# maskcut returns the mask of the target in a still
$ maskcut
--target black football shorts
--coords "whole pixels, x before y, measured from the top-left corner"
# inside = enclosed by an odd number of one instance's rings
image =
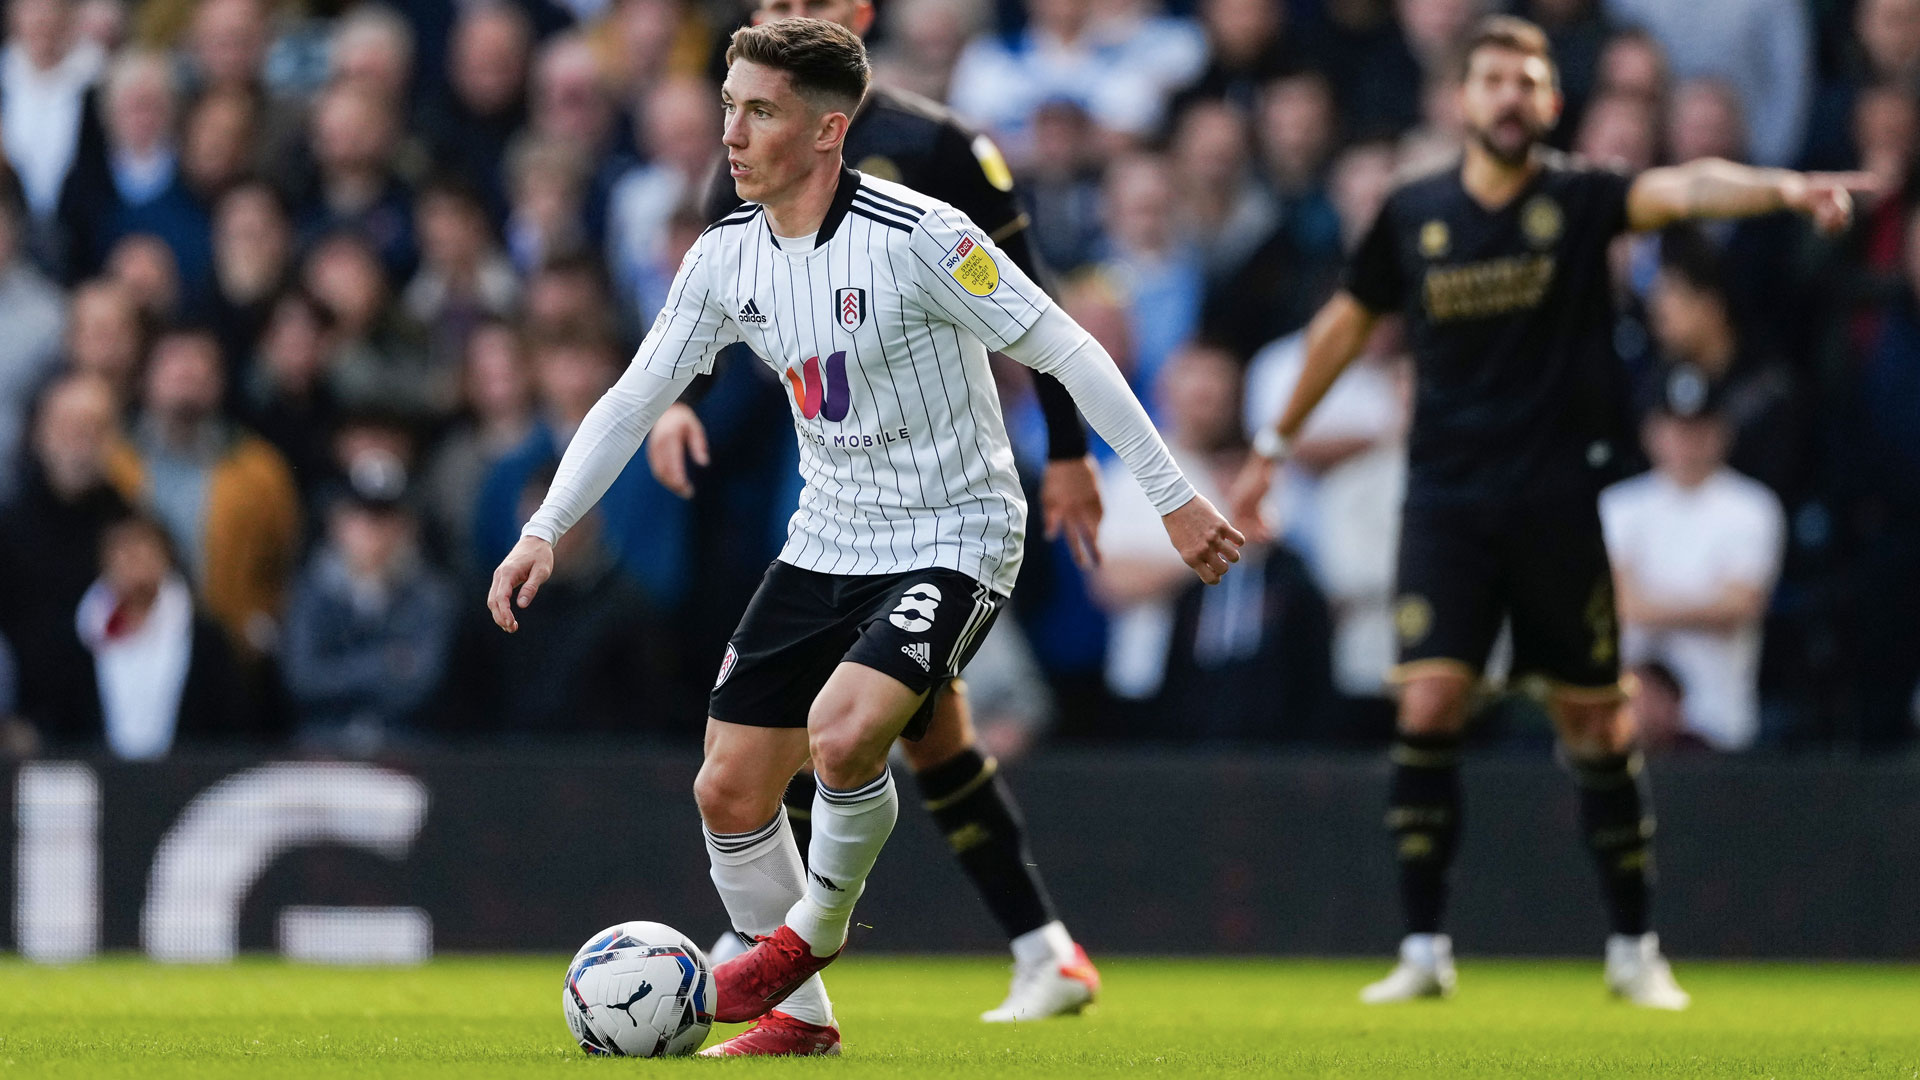
[[[888,575],[834,575],[803,569],[776,560],[769,568],[726,649],[710,698],[709,715],[724,722],[766,727],[805,727],[812,703],[840,663],[853,662],[880,671],[927,697],[902,734],[916,740],[926,732],[939,693],[966,665],[991,628],[1006,598],[957,570],[935,568]]]
[[[1395,613],[1403,678],[1429,665],[1453,665],[1479,675],[1504,622],[1512,623],[1514,678],[1543,677],[1558,691],[1616,694],[1620,675],[1613,581],[1595,500],[1591,495],[1499,504],[1415,504],[1405,507],[1398,562],[1398,598]]]

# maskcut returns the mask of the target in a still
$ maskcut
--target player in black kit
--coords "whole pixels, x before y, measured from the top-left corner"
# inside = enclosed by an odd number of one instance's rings
[[[1406,934],[1396,970],[1361,993],[1371,1003],[1450,994],[1455,983],[1450,940],[1439,930],[1460,821],[1459,750],[1472,690],[1504,621],[1512,627],[1513,673],[1543,685],[1565,765],[1579,784],[1583,832],[1598,866],[1613,933],[1607,944],[1606,981],[1614,993],[1637,1004],[1677,1010],[1687,1005],[1649,927],[1652,811],[1620,684],[1613,584],[1597,511],[1597,491],[1613,474],[1623,432],[1624,371],[1613,347],[1607,246],[1621,232],[1655,229],[1690,218],[1734,218],[1792,209],[1826,231],[1850,219],[1850,190],[1869,186],[1865,176],[1804,174],[1704,160],[1627,176],[1578,164],[1541,145],[1561,113],[1557,79],[1545,35],[1530,22],[1497,15],[1481,23],[1467,50],[1461,101],[1470,136],[1458,166],[1399,185],[1352,256],[1344,285],[1308,326],[1305,370],[1277,425],[1257,433],[1256,456],[1234,486],[1233,515],[1249,534],[1272,535],[1259,520],[1274,464],[1382,315],[1400,313],[1416,364],[1415,404],[1398,570],[1399,706],[1388,823],[1396,842]]]
[[[1100,987],[1097,971],[1057,917],[1025,839],[1022,818],[993,758],[977,747],[963,684],[956,679],[937,702],[931,723],[921,739],[900,743],[928,809],[1010,942],[1016,961],[1012,986],[1005,1002],[981,1017],[991,1022],[1032,1020],[1082,1011]],[[954,206],[974,220],[1031,279],[1043,282],[1009,168],[990,139],[967,131],[944,107],[921,96],[876,86],[869,90],[846,133],[844,160],[862,172],[901,183]],[[1072,398],[1056,379],[1035,371],[1035,389],[1048,428],[1049,458],[1040,497],[1048,537],[1064,536],[1082,567],[1097,561],[1095,542],[1102,510],[1088,443]],[[646,445],[654,476],[670,489],[689,495],[687,460],[705,461],[705,433],[692,407],[676,403],[656,424]],[[756,23],[801,16],[836,22],[863,37],[875,18],[871,0],[762,0],[753,17]],[[786,799],[791,826],[804,853],[815,786],[811,772],[803,771],[789,787]],[[717,221],[741,206],[732,177],[718,168],[706,204],[707,219]]]

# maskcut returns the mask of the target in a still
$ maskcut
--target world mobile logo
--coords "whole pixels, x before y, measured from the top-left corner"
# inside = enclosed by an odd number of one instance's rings
[[[796,407],[806,419],[822,418],[836,423],[846,418],[850,405],[850,389],[846,372],[846,352],[834,351],[826,358],[824,387],[822,382],[820,357],[810,357],[803,362],[801,373],[790,367],[785,372]]]

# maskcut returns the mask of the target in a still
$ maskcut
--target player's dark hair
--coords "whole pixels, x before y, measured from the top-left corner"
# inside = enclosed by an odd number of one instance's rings
[[[1549,39],[1543,29],[1533,22],[1512,15],[1491,15],[1482,19],[1467,40],[1458,65],[1459,76],[1463,79],[1470,68],[1471,58],[1482,49],[1493,48],[1539,58],[1547,63],[1557,89],[1559,77],[1557,64],[1553,56]]]
[[[788,72],[798,93],[817,101],[823,99],[837,110],[851,114],[863,98],[871,80],[871,66],[863,43],[853,32],[838,24],[811,18],[793,18],[740,28],[733,34],[725,58],[729,66],[741,60]]]

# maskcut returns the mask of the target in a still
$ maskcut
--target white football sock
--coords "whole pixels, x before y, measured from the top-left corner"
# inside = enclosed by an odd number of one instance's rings
[[[1061,921],[1056,920],[1012,939],[1011,948],[1017,964],[1024,968],[1038,966],[1051,963],[1064,966],[1074,961],[1073,940]]]
[[[804,895],[787,913],[786,924],[807,941],[815,956],[830,956],[844,945],[851,914],[870,872],[895,823],[898,811],[898,798],[890,770],[884,770],[878,778],[851,791],[834,791],[823,783],[818,784],[812,815],[813,834],[810,846]]]
[[[756,937],[772,934],[782,923],[789,908],[804,895],[802,863],[783,807],[767,825],[747,833],[719,834],[703,830],[711,865],[711,875],[736,931]],[[785,1000],[778,1010],[805,1022],[824,1025],[833,1024],[832,1008],[820,977],[816,974]]]

